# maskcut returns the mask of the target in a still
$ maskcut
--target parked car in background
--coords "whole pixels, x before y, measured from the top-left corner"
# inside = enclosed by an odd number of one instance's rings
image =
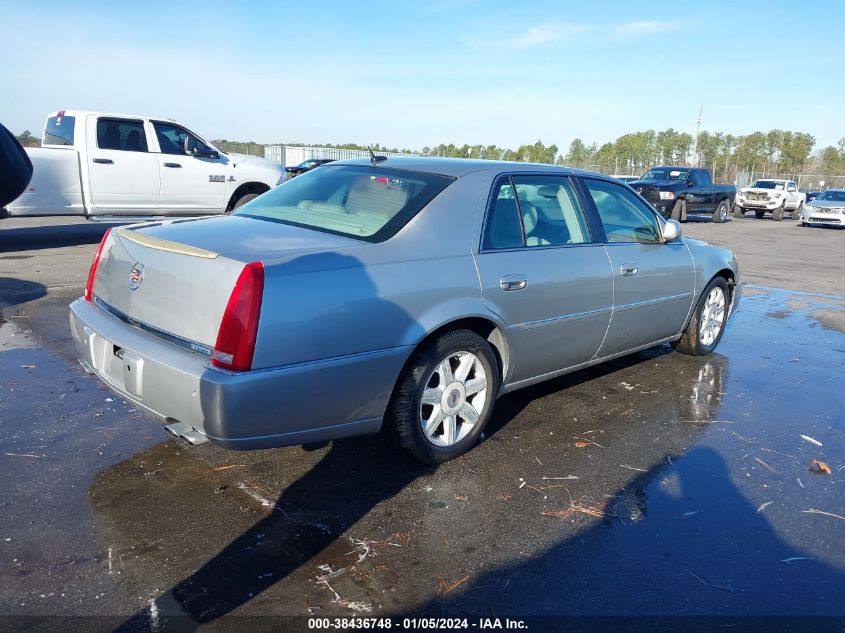
[[[93,262],[83,297],[71,304],[71,331],[84,366],[122,396],[167,421],[171,432],[194,443],[209,440],[234,449],[253,449],[316,442],[388,429],[401,447],[426,463],[444,462],[468,450],[481,438],[497,398],[504,393],[669,341],[682,354],[707,355],[715,349],[741,297],[737,260],[730,251],[682,237],[680,223],[663,220],[650,205],[627,186],[605,176],[553,166],[457,159],[375,157],[371,160],[338,161],[284,183],[229,216],[144,224],[112,230],[104,236]]]
[[[783,219],[785,211],[792,211],[796,220],[805,204],[807,194],[799,191],[796,183],[788,180],[774,179],[759,179],[752,182],[751,186],[740,189],[737,195],[734,216],[738,218],[743,218],[746,211],[754,211],[757,218],[763,218],[766,212],[771,212],[773,220],[778,221]]]
[[[634,175],[612,175],[611,177],[626,183],[630,183],[639,179],[639,177]]]
[[[806,199],[805,204],[809,203],[810,202],[819,196],[822,192],[823,191],[810,191],[806,193]]]
[[[27,148],[33,167],[33,177],[23,194],[6,208],[11,216],[80,215],[93,218],[99,216],[146,217],[220,214],[239,207],[276,185],[283,170],[277,163],[260,158],[222,152],[187,128],[173,121],[141,116],[75,111],[54,112],[47,117],[40,148]]]
[[[285,168],[285,175],[289,178],[291,178],[306,172],[307,171],[334,161],[336,159],[310,159],[305,161],[304,161],[298,165]]]
[[[832,189],[820,193],[817,197],[797,212],[797,218],[802,225],[845,226],[845,189]]]
[[[638,180],[628,183],[663,215],[685,223],[688,213],[709,215],[717,223],[725,222],[736,197],[736,188],[732,185],[713,184],[709,170],[701,168],[662,166],[652,168]]]

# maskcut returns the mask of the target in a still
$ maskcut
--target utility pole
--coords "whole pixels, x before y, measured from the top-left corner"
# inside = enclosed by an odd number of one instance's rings
[[[696,159],[696,166],[700,168],[700,160],[698,150],[698,145],[703,112],[703,103],[700,107],[699,115],[697,119],[696,128],[695,140],[694,147],[694,152]]]

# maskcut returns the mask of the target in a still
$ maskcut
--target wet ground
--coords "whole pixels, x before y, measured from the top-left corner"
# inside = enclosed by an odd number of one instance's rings
[[[817,623],[817,630],[836,630],[845,615],[845,395],[845,297],[750,287],[716,354],[705,358],[684,357],[666,346],[511,394],[499,401],[486,441],[466,456],[434,469],[412,464],[380,438],[363,438],[324,446],[241,453],[204,445],[193,449],[166,439],[162,427],[114,396],[75,366],[66,325],[66,302],[80,292],[90,255],[103,228],[82,225],[70,243],[41,236],[42,248],[10,250],[0,255],[29,255],[34,266],[0,258],[0,451],[0,614],[23,616],[84,615],[113,616],[83,623],[101,629],[160,630],[176,614],[180,630],[240,628],[240,616],[459,616],[638,615],[801,616],[840,616]],[[249,620],[252,626],[306,628],[304,620]],[[543,620],[532,630],[553,630]]]

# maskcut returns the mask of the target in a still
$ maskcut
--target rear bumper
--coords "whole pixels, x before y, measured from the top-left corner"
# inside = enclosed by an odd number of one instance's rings
[[[174,345],[122,322],[90,302],[80,299],[70,304],[70,327],[82,364],[122,397],[134,403],[168,424],[183,422],[216,443],[234,449],[257,449],[324,441],[377,432],[397,377],[411,349],[404,347],[276,368],[230,373],[212,368],[205,357]]]

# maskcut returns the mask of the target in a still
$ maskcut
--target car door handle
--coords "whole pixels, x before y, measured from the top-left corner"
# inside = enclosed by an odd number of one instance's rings
[[[180,168],[183,166],[182,165],[178,163],[166,162],[165,161],[164,166],[170,168]]]
[[[527,287],[528,281],[524,275],[506,275],[501,278],[499,283],[502,290],[506,291],[521,290]]]
[[[93,162],[99,164],[113,164],[113,160],[105,158],[95,158],[94,157]]]
[[[639,269],[636,264],[623,264],[620,268],[620,272],[622,276],[633,276],[638,274]]]

